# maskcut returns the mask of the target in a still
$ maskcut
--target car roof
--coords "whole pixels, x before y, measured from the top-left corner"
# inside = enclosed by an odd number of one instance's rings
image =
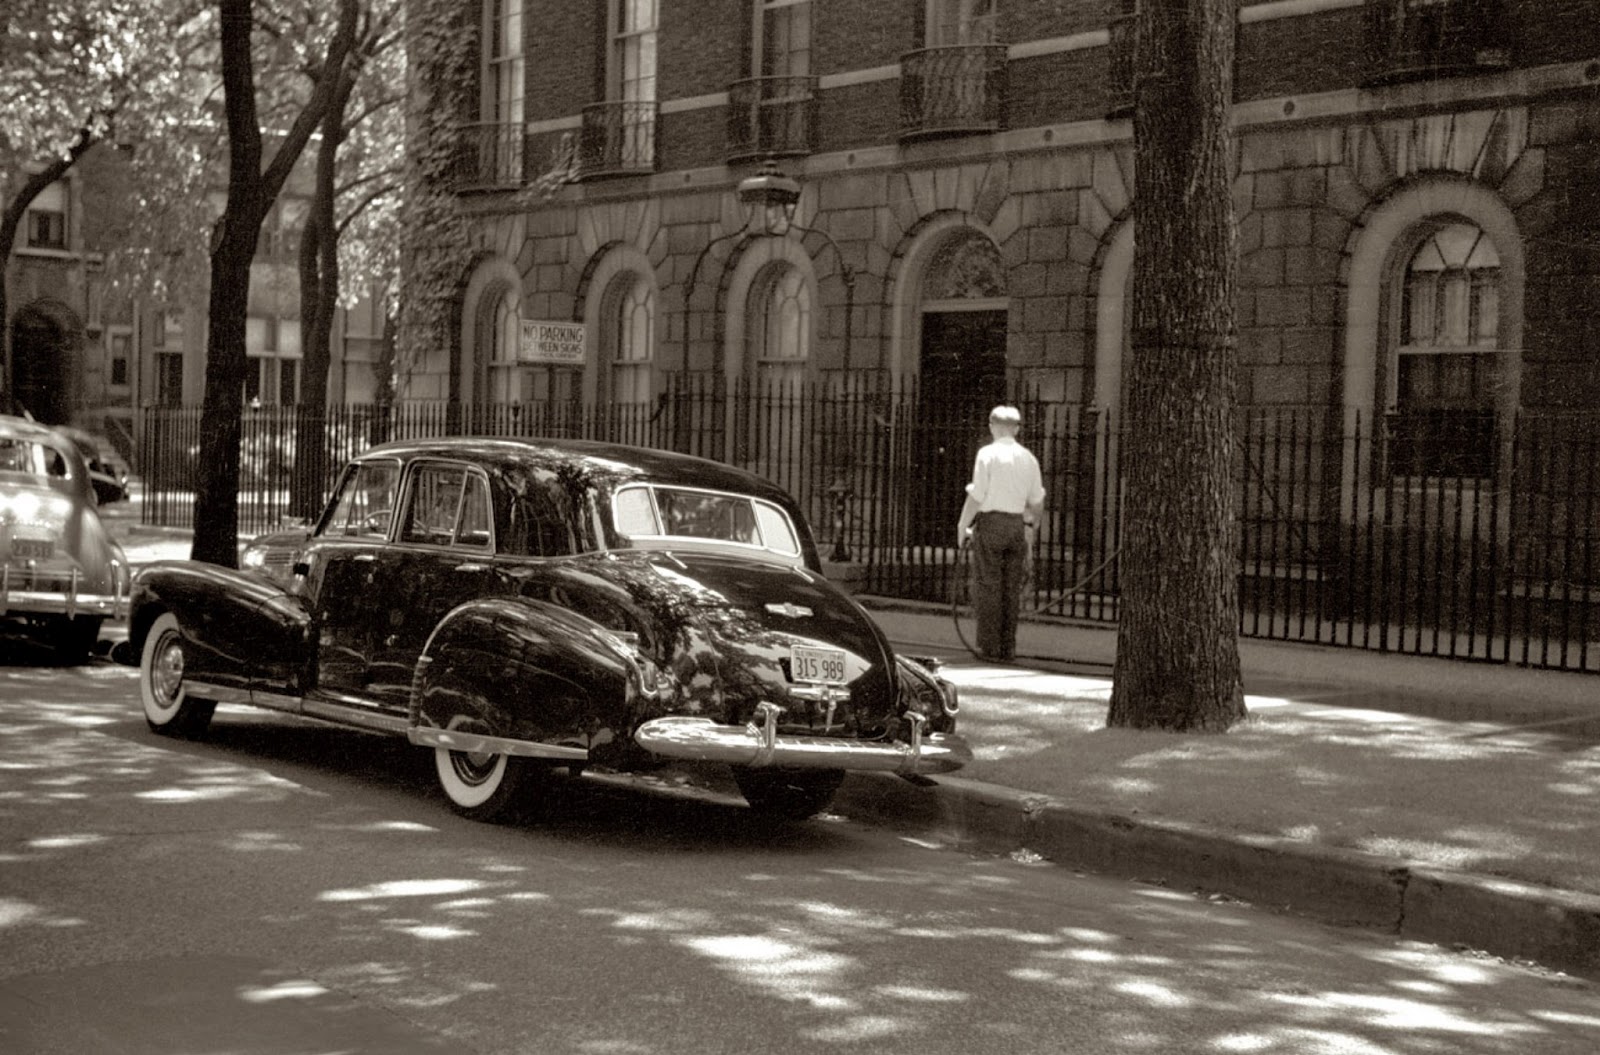
[[[59,448],[68,442],[66,438],[59,435],[55,429],[32,420],[12,415],[0,414],[0,433],[15,438],[48,443]]]
[[[436,437],[386,442],[363,453],[359,458],[398,457],[407,460],[418,457],[456,458],[505,469],[573,470],[593,485],[610,490],[630,481],[651,482],[739,492],[786,502],[789,496],[780,487],[753,473],[697,456],[619,444],[580,440],[472,436],[468,437]]]

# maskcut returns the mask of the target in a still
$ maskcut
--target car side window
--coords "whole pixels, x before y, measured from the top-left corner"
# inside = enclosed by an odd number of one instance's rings
[[[755,506],[755,515],[759,524],[761,541],[767,548],[784,555],[797,556],[801,553],[800,544],[793,531],[788,518],[781,510],[764,502],[758,502]]]
[[[421,466],[414,472],[401,537],[406,542],[448,545],[453,541],[458,517],[461,510],[466,471],[458,466]]]
[[[466,478],[456,539],[458,545],[482,548],[488,548],[492,541],[492,506],[487,482],[483,477],[470,473]]]
[[[572,527],[569,502],[558,475],[536,471],[520,482],[514,490],[508,510],[505,535],[499,540],[501,551],[536,557],[553,557],[570,555],[579,551]]]
[[[400,470],[398,461],[371,461],[357,464],[354,470],[346,475],[322,532],[322,536],[380,538],[387,536]]]

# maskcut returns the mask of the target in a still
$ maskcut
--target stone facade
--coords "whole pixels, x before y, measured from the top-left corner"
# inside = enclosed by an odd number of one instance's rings
[[[510,287],[520,317],[587,323],[588,358],[570,390],[602,403],[609,397],[606,298],[612,284],[641,273],[654,292],[651,364],[657,376],[684,372],[734,377],[750,371],[749,298],[764,266],[798,268],[810,294],[808,377],[823,379],[847,368],[907,383],[920,375],[925,314],[963,306],[924,303],[924,271],[949,239],[971,231],[992,242],[1002,263],[1005,369],[1015,390],[1083,406],[1117,406],[1132,245],[1132,126],[1113,106],[1111,9],[1103,0],[1000,3],[998,37],[1008,46],[1003,127],[945,136],[907,135],[900,97],[902,55],[923,47],[924,3],[813,3],[811,56],[817,110],[808,153],[780,161],[802,188],[792,230],[778,238],[749,227],[733,192],[754,166],[725,163],[730,84],[750,75],[750,2],[660,3],[654,160],[646,173],[588,173],[541,202],[508,187],[463,193],[480,263],[503,280],[465,284],[470,294]],[[1502,256],[1496,398],[1501,410],[1593,410],[1600,397],[1600,59],[1600,4],[1589,0],[1505,0],[1514,46],[1469,69],[1389,77],[1373,62],[1383,43],[1368,36],[1373,5],[1351,0],[1241,2],[1236,85],[1241,393],[1245,405],[1378,415],[1393,406],[1397,280],[1418,227],[1461,218],[1488,233]],[[527,146],[530,175],[584,131],[582,108],[604,98],[605,5],[526,4]],[[443,358],[414,372],[412,393],[472,399],[484,392],[487,348],[481,305],[466,301],[455,377]]]

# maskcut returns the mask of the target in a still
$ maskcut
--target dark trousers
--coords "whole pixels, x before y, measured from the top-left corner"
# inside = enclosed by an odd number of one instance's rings
[[[974,521],[972,550],[973,566],[973,602],[976,614],[978,651],[987,658],[1014,659],[1021,589],[1026,572],[1027,554],[1024,523],[1021,514],[980,513]]]

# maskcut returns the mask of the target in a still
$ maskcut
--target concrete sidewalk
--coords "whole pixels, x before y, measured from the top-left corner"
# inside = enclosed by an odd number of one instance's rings
[[[862,598],[900,651],[938,657],[963,694],[961,729],[975,748],[976,762],[960,775],[924,788],[881,774],[852,774],[835,802],[837,813],[974,851],[1044,857],[1061,865],[1192,889],[1434,943],[1463,946],[1600,979],[1600,680],[1593,676],[1246,639],[1240,645],[1251,717],[1224,737],[1189,737],[1103,728],[1116,635],[1108,624],[1026,622],[1020,630],[1017,665],[994,666],[972,660],[946,607]],[[189,556],[190,532],[139,525],[136,508],[123,507],[106,519],[134,564]]]
[[[1600,681],[1591,676],[1246,639],[1240,645],[1251,716],[1224,737],[1104,729],[1116,633],[1111,625],[1025,622],[1015,665],[982,664],[966,653],[949,609],[863,597],[898,649],[944,658],[944,674],[962,690],[961,730],[976,750],[974,765],[928,790],[878,775],[852,775],[835,804],[839,812],[982,852],[1036,854],[1066,866],[1159,882],[1437,943],[1467,947],[1600,978]]]

